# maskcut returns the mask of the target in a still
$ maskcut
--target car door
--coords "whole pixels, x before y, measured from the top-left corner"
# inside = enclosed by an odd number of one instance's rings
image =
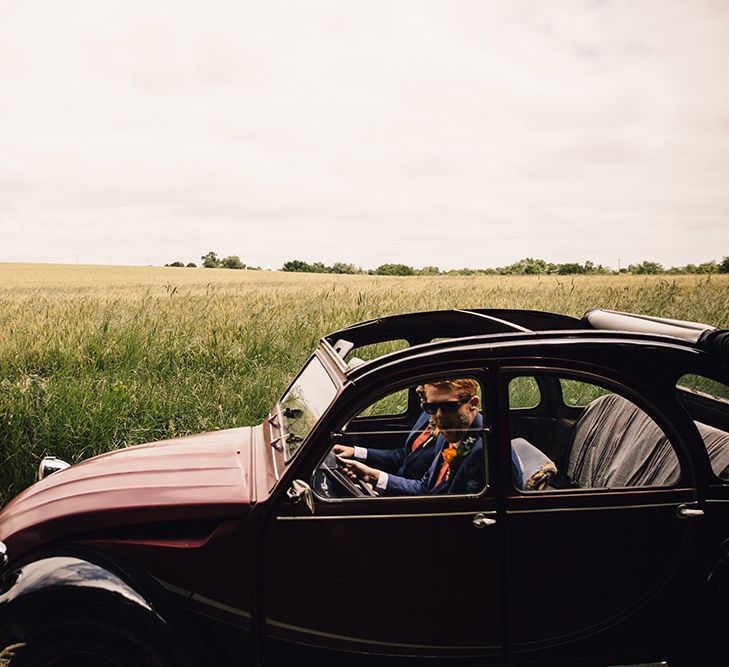
[[[688,612],[686,591],[691,579],[697,493],[693,471],[678,436],[654,404],[611,376],[611,372],[547,366],[541,360],[538,368],[503,367],[501,395],[508,407],[503,416],[502,459],[507,440],[523,436],[555,462],[560,471],[545,490],[520,491],[508,479],[504,481],[507,532],[508,617],[514,664],[551,663],[578,659],[591,660],[613,656],[611,664],[631,663],[631,656],[654,660],[665,660]],[[523,396],[524,387],[532,387],[532,398]]]
[[[504,592],[501,571],[502,541],[494,492],[487,478],[481,492],[467,495],[323,498],[315,494],[313,514],[285,502],[278,504],[267,530],[262,555],[262,594],[265,623],[265,665],[303,659],[304,664],[421,664],[426,657],[432,665],[454,665],[476,660],[481,664],[500,664],[503,656],[502,623]],[[331,424],[327,431],[353,430],[350,415]],[[428,379],[419,377],[391,387],[385,393],[402,391],[403,386],[413,387]],[[483,456],[490,456],[488,417],[485,421]],[[319,443],[319,462],[332,444],[328,441]],[[366,402],[387,402],[381,393],[374,393]],[[317,467],[309,466],[306,475],[311,480]]]

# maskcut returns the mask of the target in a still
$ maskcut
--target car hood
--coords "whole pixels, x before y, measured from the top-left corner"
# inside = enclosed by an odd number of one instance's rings
[[[51,475],[28,488],[7,505],[0,515],[0,539],[17,554],[40,543],[97,530],[139,524],[211,517],[243,516],[254,499],[252,495],[253,443],[257,429],[246,427],[213,432],[130,447],[98,456]]]

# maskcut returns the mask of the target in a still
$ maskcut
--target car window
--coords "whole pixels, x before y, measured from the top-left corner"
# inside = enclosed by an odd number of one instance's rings
[[[685,374],[677,381],[677,388],[702,396],[717,402],[729,405],[729,386],[710,378],[695,374]]]
[[[560,382],[563,400],[566,405],[573,406],[586,407],[594,400],[610,392],[607,389],[595,384],[574,379],[560,378]]]
[[[376,359],[384,355],[407,348],[409,344],[406,340],[402,339],[393,340],[365,345],[354,348],[347,353],[345,360],[348,362],[355,358],[365,361]]]
[[[359,413],[358,417],[365,417],[395,415],[402,415],[407,412],[410,393],[409,388],[404,388],[390,393],[383,397],[376,400],[369,406]]]
[[[336,386],[317,357],[313,357],[285,393],[279,404],[280,413],[282,417],[285,447],[284,453],[286,463],[291,459],[303,441],[314,427],[319,418],[331,403],[336,394]]]
[[[599,383],[571,377],[535,374],[540,383],[558,383],[564,399],[551,405],[543,401],[539,410],[520,414],[518,404],[510,404],[510,432],[514,486],[521,491],[555,490],[562,488],[603,489],[633,487],[662,487],[675,485],[680,477],[679,461],[673,446],[664,432],[648,414],[631,400]],[[522,379],[517,377],[511,380],[510,384]]]
[[[355,497],[360,498],[478,494],[486,489],[486,474],[482,390],[480,384],[472,377],[435,377],[393,388],[382,395],[374,395],[366,406],[346,421],[336,435],[334,444],[316,470],[311,481],[312,488],[321,501]],[[382,408],[389,410],[396,406],[407,407],[407,398],[417,392],[422,395],[422,409],[411,415],[390,419],[377,413]]]
[[[509,385],[509,404],[511,409],[521,409],[532,408],[538,405],[541,399],[540,390],[534,377],[528,376],[521,376],[512,379]]]
[[[685,374],[677,382],[677,394],[679,401],[693,419],[706,448],[714,473],[723,481],[729,484],[729,386],[705,376],[693,374]]]

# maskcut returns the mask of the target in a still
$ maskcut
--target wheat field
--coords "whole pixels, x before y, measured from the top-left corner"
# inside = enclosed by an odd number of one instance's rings
[[[729,328],[729,276],[462,276],[396,277],[310,274],[216,269],[0,264],[0,504],[32,482],[39,458],[50,453],[74,462],[110,449],[196,432],[259,422],[312,351],[321,335],[360,320],[401,312],[459,307],[531,308],[579,316],[592,306],[706,322]]]

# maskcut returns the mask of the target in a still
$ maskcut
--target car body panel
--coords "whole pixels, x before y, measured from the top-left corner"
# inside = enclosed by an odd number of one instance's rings
[[[221,516],[237,516],[251,504],[252,429],[247,427],[209,433],[173,440],[136,446],[95,457],[44,479],[20,494],[4,509],[0,537],[17,557],[40,542],[51,541],[85,532],[137,524]]]

